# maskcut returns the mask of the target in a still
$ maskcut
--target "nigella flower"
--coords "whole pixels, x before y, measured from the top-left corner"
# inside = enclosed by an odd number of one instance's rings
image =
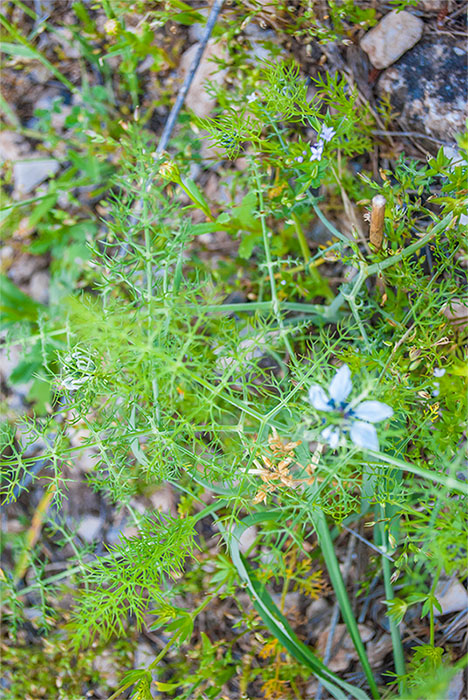
[[[342,434],[348,434],[355,445],[364,449],[379,451],[379,444],[376,430],[373,424],[393,416],[393,410],[387,404],[373,400],[364,401],[354,405],[346,400],[352,390],[351,371],[345,363],[336,373],[329,386],[329,396],[320,385],[312,385],[309,390],[309,401],[316,410],[327,412],[335,412],[340,414],[340,424],[327,426],[321,433],[321,437],[334,449],[338,446]]]

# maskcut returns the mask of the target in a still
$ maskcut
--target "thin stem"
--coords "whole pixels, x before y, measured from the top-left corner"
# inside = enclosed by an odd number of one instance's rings
[[[435,635],[434,612],[434,606],[432,602],[431,603],[429,616],[430,626],[430,644],[433,648],[435,644]],[[442,569],[441,565],[438,566],[431,589],[431,596],[435,596],[435,592],[437,587]]]
[[[266,214],[264,208],[263,190],[261,184],[259,172],[256,163],[252,160],[252,165],[257,187],[257,193],[259,204],[259,211],[267,266],[269,278],[273,312],[277,320],[285,346],[291,358],[295,358],[294,350],[287,336],[287,332],[284,326],[280,310],[276,287],[273,264],[271,254],[266,223]]]
[[[401,678],[405,673],[405,666],[403,646],[401,641],[400,628],[392,616],[388,616],[392,643],[395,667],[396,672]],[[388,535],[385,526],[386,513],[384,507],[380,506],[380,519],[376,526],[376,539],[378,539],[380,544],[383,549],[387,550],[389,546]],[[387,601],[394,600],[394,594],[391,579],[391,573],[390,562],[386,557],[382,556],[382,568],[384,580],[385,593]],[[404,681],[399,680],[399,692],[402,697],[405,691]]]
[[[191,64],[185,80],[178,94],[166,123],[156,151],[158,155],[166,149],[173,129],[176,123],[179,113],[194,77],[199,65],[202,56],[212,32],[218,16],[223,4],[223,0],[214,0],[207,22],[204,34]]]
[[[293,221],[297,236],[301,249],[302,254],[304,258],[306,264],[309,263],[311,256],[310,250],[300,222],[298,216],[292,211],[291,216]]]

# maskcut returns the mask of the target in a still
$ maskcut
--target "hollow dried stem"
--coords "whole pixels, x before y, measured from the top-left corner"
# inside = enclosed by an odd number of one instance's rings
[[[372,200],[372,205],[370,227],[370,244],[374,250],[380,250],[382,246],[386,199],[381,195],[375,195]]]

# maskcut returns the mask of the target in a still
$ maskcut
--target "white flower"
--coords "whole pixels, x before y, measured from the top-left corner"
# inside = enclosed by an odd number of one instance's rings
[[[323,153],[324,144],[323,141],[319,140],[314,146],[311,146],[311,152],[310,161],[312,161],[316,160],[320,161]]]
[[[432,375],[438,378],[443,377],[446,371],[444,368],[435,368]]]
[[[335,129],[333,127],[329,127],[324,125],[322,128],[320,137],[320,141],[327,143],[328,142],[332,140],[336,133]]]
[[[63,373],[61,383],[64,388],[71,391],[75,391],[80,388],[90,380],[94,376],[96,369],[96,365],[88,354],[78,350],[67,355],[63,361]]]
[[[252,92],[251,94],[247,96],[246,100],[249,104],[257,100],[257,96],[255,92]]]
[[[379,445],[376,429],[372,424],[390,418],[393,414],[393,409],[386,404],[375,400],[364,401],[355,406],[349,403],[347,399],[352,390],[351,371],[345,363],[336,373],[329,386],[329,395],[318,385],[312,385],[309,390],[308,400],[316,410],[327,412],[340,412],[341,420],[338,425],[329,425],[321,432],[321,437],[334,449],[338,446],[341,434],[348,433],[353,443],[358,447],[378,451]]]

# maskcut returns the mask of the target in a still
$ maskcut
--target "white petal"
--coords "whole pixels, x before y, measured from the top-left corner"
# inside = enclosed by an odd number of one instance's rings
[[[374,423],[381,421],[392,416],[393,412],[392,408],[386,404],[382,402],[370,400],[371,401],[365,401],[359,404],[353,411],[353,413],[357,418]]]
[[[324,126],[322,129],[321,133],[321,137],[320,137],[322,141],[327,142],[331,141],[335,134],[336,133],[334,128],[332,127]]]
[[[330,426],[328,426],[321,432],[321,436],[324,441],[328,443],[331,448],[334,449],[338,446],[339,443],[340,433],[338,428],[334,428]]]
[[[443,377],[446,371],[444,368],[435,368],[433,372],[433,375],[438,378]]]
[[[322,411],[331,411],[332,409],[329,399],[325,391],[318,385],[312,385],[309,390],[309,394],[308,395],[309,401],[315,409]]]
[[[331,398],[335,401],[338,406],[344,402],[352,390],[351,373],[348,365],[344,364],[336,373],[329,387],[329,391]]]
[[[372,424],[361,421],[353,421],[350,430],[350,436],[355,445],[364,449],[368,449],[376,451],[379,451],[379,444],[376,430]]]

